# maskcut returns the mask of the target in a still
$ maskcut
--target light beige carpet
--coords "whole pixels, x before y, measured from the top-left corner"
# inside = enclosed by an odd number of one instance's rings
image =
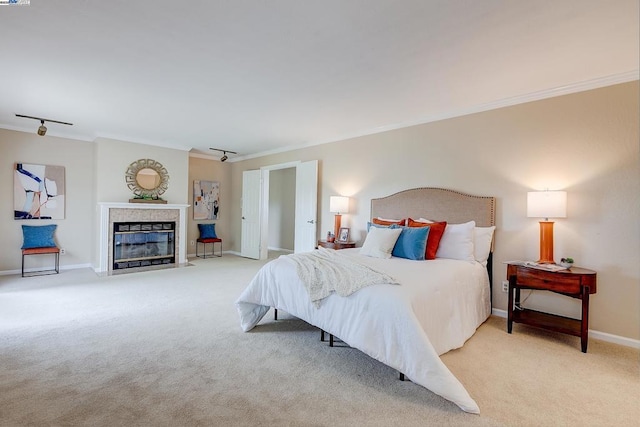
[[[242,333],[233,303],[262,263],[225,254],[223,258],[194,261],[191,267],[99,278],[90,270],[63,271],[60,275],[28,278],[0,276],[0,425],[5,426],[191,426],[264,425],[294,426],[365,425],[379,426],[458,425],[486,426],[503,425],[637,425],[640,415],[637,402],[640,397],[639,351],[591,339],[588,354],[580,353],[578,339],[515,325],[513,335],[505,333],[505,319],[491,317],[462,348],[442,356],[444,361],[478,402],[482,414],[478,416],[464,413],[453,404],[408,381],[397,381],[397,372],[346,346],[331,348],[319,341],[318,330],[283,313],[277,323],[269,312],[259,327],[248,333]]]

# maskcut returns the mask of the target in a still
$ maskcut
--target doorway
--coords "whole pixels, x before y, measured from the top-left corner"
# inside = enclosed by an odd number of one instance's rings
[[[259,170],[248,170],[243,172],[243,180],[241,256],[257,259],[268,259],[270,216],[270,176],[272,172],[280,170],[291,169],[295,170],[295,193],[293,197],[294,211],[293,216],[294,252],[306,252],[314,249],[316,244],[317,200],[317,186],[318,160],[298,162],[263,167]],[[286,171],[281,176],[275,175],[276,180],[285,179],[291,180]],[[275,197],[291,199],[291,195],[282,194]],[[281,210],[279,216],[281,221],[285,212]],[[285,213],[290,216],[290,211]]]
[[[278,254],[294,253],[295,225],[295,198],[296,176],[296,169],[292,167],[283,169],[269,170],[268,216],[267,235],[268,258],[277,257]]]

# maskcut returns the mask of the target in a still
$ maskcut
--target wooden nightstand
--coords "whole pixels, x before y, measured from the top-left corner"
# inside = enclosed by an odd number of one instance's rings
[[[322,247],[330,249],[341,250],[339,249],[355,248],[355,242],[339,242],[337,241],[333,242],[329,242],[321,240],[320,241],[319,239],[317,247]]]
[[[514,264],[509,264],[507,268],[507,277],[509,281],[508,313],[507,326],[508,333],[512,333],[512,322],[520,323],[580,337],[582,352],[587,352],[588,337],[589,296],[596,293],[596,271],[575,267],[570,270],[563,270],[555,272]],[[547,290],[582,300],[582,319],[575,319],[523,308],[520,304],[520,293],[522,289]],[[514,310],[514,297],[516,307]]]

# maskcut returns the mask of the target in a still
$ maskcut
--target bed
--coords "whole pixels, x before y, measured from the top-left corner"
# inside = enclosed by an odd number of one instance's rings
[[[346,263],[353,262],[391,277],[388,283],[366,286],[347,296],[340,296],[336,291],[319,301],[312,302],[305,283],[299,277],[295,255],[282,256],[261,268],[236,302],[243,330],[248,331],[255,327],[271,307],[283,310],[339,338],[347,344],[399,371],[414,382],[451,401],[467,412],[479,414],[479,408],[464,387],[440,360],[439,355],[462,346],[491,314],[491,256],[495,223],[495,198],[469,195],[447,189],[416,188],[371,201],[371,218],[399,219],[418,218],[448,222],[447,244],[451,243],[452,232],[464,226],[466,239],[469,227],[473,223],[475,249],[486,246],[486,253],[480,261],[476,252],[468,259],[465,246],[465,257],[457,259],[439,256],[432,260],[418,261],[398,257],[384,258],[364,256],[369,234],[362,248],[335,251],[319,248],[318,254]],[[477,230],[491,230],[489,240],[481,244],[477,239],[482,233],[486,241],[488,234]],[[370,235],[380,232],[371,228]]]

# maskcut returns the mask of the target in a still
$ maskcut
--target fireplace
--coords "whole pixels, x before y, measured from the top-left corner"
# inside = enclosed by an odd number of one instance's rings
[[[113,253],[113,270],[120,270],[124,269],[165,265],[175,263],[175,222],[161,222],[114,222],[113,227],[113,237],[112,241]]]
[[[100,216],[99,235],[96,272],[100,274],[127,273],[154,268],[176,267],[187,265],[186,250],[186,222],[187,204],[157,204],[135,203],[99,202]],[[140,237],[123,237],[132,232],[142,231]],[[156,249],[163,249],[167,253],[155,254]]]

